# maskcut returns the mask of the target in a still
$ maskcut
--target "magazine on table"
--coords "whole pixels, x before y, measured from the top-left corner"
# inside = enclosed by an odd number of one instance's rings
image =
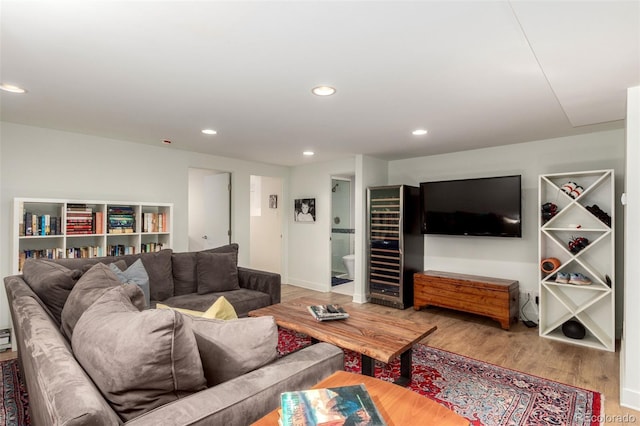
[[[308,310],[316,320],[321,321],[330,320],[345,319],[349,317],[349,315],[340,305],[330,304],[325,305],[314,305],[308,306]]]
[[[288,392],[281,393],[281,412],[280,421],[283,426],[327,426],[350,425],[377,426],[387,426],[363,383],[356,385]]]

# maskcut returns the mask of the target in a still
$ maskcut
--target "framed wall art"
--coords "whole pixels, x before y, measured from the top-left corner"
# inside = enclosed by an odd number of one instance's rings
[[[315,198],[305,198],[301,199],[294,199],[294,221],[302,223],[315,223],[316,219],[316,202]]]

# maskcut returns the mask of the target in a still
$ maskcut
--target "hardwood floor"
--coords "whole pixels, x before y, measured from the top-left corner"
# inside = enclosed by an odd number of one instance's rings
[[[434,307],[417,311],[412,308],[401,310],[371,303],[357,305],[361,308],[370,309],[376,312],[419,321],[425,321],[437,326],[437,330],[421,342],[424,344],[508,368],[567,384],[600,392],[604,397],[604,425],[623,424],[623,416],[634,421],[625,423],[640,423],[640,412],[619,406],[619,352],[610,352],[558,342],[538,337],[538,328],[528,328],[520,322],[512,325],[509,331],[503,330],[498,322],[479,316]],[[341,303],[347,310],[352,301],[350,296],[331,292],[323,293],[285,284],[282,288],[282,300],[288,300],[299,297],[313,297],[328,303]]]

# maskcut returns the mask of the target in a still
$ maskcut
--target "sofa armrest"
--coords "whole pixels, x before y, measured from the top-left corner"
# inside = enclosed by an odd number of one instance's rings
[[[274,304],[280,303],[281,299],[281,278],[280,274],[252,269],[244,267],[238,267],[238,277],[240,287],[265,293],[271,295],[271,303]]]
[[[308,389],[334,372],[343,369],[343,351],[336,346],[326,343],[317,343],[283,357],[263,367],[236,378],[155,409],[127,422],[126,425],[134,426],[145,425],[206,425],[245,426],[252,423],[280,406],[280,393],[287,391]]]

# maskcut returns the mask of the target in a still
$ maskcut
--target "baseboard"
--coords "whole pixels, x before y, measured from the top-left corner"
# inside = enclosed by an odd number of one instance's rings
[[[632,409],[640,412],[640,391],[632,389],[626,388],[622,388],[620,395],[620,405],[624,407]]]

